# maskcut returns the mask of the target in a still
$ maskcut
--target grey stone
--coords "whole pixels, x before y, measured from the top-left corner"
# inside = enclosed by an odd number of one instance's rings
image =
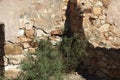
[[[19,29],[17,33],[17,36],[24,36],[25,32],[24,29]]]

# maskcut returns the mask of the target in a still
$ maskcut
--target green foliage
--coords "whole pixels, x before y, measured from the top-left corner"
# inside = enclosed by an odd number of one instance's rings
[[[42,40],[41,39],[39,46],[39,47],[35,54],[33,55],[27,55],[27,59],[21,62],[21,64],[22,62],[21,67],[24,72],[24,74],[23,74],[20,76],[19,76],[18,80],[48,80],[52,79],[53,80],[52,78],[55,78],[55,80],[62,80],[62,73],[63,67],[60,55],[59,56],[59,52],[56,47],[53,47],[50,42]]]
[[[87,51],[86,53],[87,41],[85,40],[79,39],[79,37],[75,37],[77,36],[70,38],[64,37],[60,47],[60,50],[63,55],[62,54],[64,62],[65,70],[67,72],[75,71],[78,66],[80,62],[80,59],[83,58],[87,57],[88,55]]]
[[[64,73],[64,72],[68,72],[75,71],[75,70],[79,64],[81,58],[83,58],[87,56],[88,55],[86,51],[87,43],[87,41],[80,39],[77,38],[79,37],[74,37],[70,38],[64,37],[62,43],[61,41],[60,45],[52,46],[52,44],[48,41],[44,40],[40,40],[38,49],[37,50],[35,54],[33,55],[27,55],[27,59],[21,62],[21,67],[23,71],[23,73],[19,76],[17,80],[63,80],[62,77]]]

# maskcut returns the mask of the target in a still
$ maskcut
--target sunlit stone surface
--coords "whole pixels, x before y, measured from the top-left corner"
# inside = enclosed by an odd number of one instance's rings
[[[120,0],[110,0],[109,6],[107,11],[108,19],[109,22],[116,25],[119,29],[120,27]]]

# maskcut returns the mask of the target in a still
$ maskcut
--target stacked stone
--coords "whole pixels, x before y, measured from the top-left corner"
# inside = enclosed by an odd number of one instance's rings
[[[83,10],[84,15],[83,22],[83,26],[85,33],[86,37],[89,41],[90,43],[94,45],[94,47],[98,47],[99,45],[99,47],[114,48],[120,48],[120,43],[119,45],[120,41],[119,33],[120,31],[118,30],[118,26],[120,25],[115,25],[115,23],[111,22],[110,23],[109,16],[110,18],[109,14],[111,14],[109,10],[110,10],[109,7],[110,5],[110,9],[112,5],[110,4],[115,2],[111,0],[90,0],[84,1],[84,0],[80,2],[81,9]],[[85,11],[88,10],[88,8],[90,12]],[[84,2],[84,6],[83,4]],[[118,5],[117,7],[119,7]]]
[[[83,17],[80,17],[79,21],[81,21],[81,18],[83,18],[82,28],[84,29],[84,32],[87,39],[94,47],[103,47],[101,48],[95,48],[91,47],[87,48],[88,53],[91,57],[83,59],[83,65],[81,68],[84,70],[88,71],[88,73],[95,75],[97,75],[102,78],[99,80],[103,80],[109,78],[114,78],[119,80],[120,79],[119,74],[120,76],[120,57],[117,56],[120,56],[118,48],[120,48],[120,44],[119,23],[119,17],[116,17],[115,16],[115,15],[117,16],[119,13],[119,5],[115,6],[117,1],[118,4],[119,2],[119,0],[84,0],[78,0],[77,6],[81,9],[80,10],[79,12],[77,11],[79,15]],[[78,24],[79,23],[75,24],[73,28],[76,28],[77,25],[81,25],[80,23]],[[114,11],[115,8],[117,11],[115,10],[116,14],[111,14],[115,12],[108,11],[110,10]],[[73,21],[76,21],[77,18],[74,18]],[[116,20],[112,22],[111,20],[112,19],[114,20]],[[108,49],[110,48],[115,48],[113,49]],[[81,14],[80,13],[81,11],[83,13]],[[112,18],[110,17],[113,16],[114,16]],[[77,33],[79,32],[78,30]]]
[[[56,26],[55,27],[50,33],[49,39],[53,45],[57,45],[58,43],[62,41],[62,37],[61,37],[64,31],[64,26],[66,19],[66,12],[68,4],[68,1],[70,0],[63,0],[61,7],[60,14],[60,16],[59,20],[56,21]]]
[[[91,57],[83,59],[83,65],[85,65],[81,67],[82,69],[88,71],[89,74],[96,75],[100,77],[102,79],[100,80],[108,79],[112,78],[117,79],[119,80],[120,78],[119,73],[120,75],[120,63],[119,59],[120,59],[118,56],[120,56],[119,51],[120,50],[113,50],[115,49],[109,50],[97,48],[95,50],[94,48],[90,48],[88,51],[88,52],[91,56]]]
[[[7,77],[16,78],[18,74],[19,76],[20,71],[21,71],[19,67],[21,60],[23,60],[25,57],[25,55],[31,53],[31,54],[35,52],[35,51],[38,47],[38,41],[41,39],[50,40],[51,42],[54,46],[58,44],[62,39],[61,37],[63,33],[64,24],[66,19],[65,12],[66,12],[68,0],[64,0],[63,3],[61,0],[53,1],[47,0],[43,0],[45,1],[33,1],[32,5],[26,10],[26,9],[21,12],[20,15],[19,19],[20,23],[19,28],[16,35],[17,35],[17,39],[16,42],[8,41],[7,40],[4,47],[5,51],[4,61],[5,71],[5,77]],[[56,3],[58,5],[59,7],[56,7]],[[46,5],[49,4],[51,5]],[[57,11],[56,13],[56,9]]]
[[[5,51],[4,63],[5,67],[5,77],[10,77],[14,78],[17,77],[17,76],[20,72],[21,71],[19,67],[20,62],[25,58],[25,53],[29,52],[30,53],[34,53],[36,48],[37,48],[37,45],[34,44],[36,44],[33,40],[35,33],[35,29],[34,31],[33,25],[27,24],[28,25],[23,28],[20,28],[18,31],[17,35],[18,35],[17,41],[14,43],[10,42],[10,41],[5,43],[5,47],[4,45]]]

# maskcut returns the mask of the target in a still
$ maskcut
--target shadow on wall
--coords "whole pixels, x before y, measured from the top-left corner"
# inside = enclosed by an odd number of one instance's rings
[[[80,64],[77,69],[78,73],[80,73],[84,78],[85,76],[86,80],[109,80],[107,79],[113,80],[111,79],[116,80],[120,80],[120,75],[119,77],[120,71],[120,49],[111,49],[101,48],[97,47],[99,48],[94,48],[93,45],[88,42],[89,43],[87,48],[86,49],[90,57],[83,59],[82,60],[81,62],[80,60]],[[82,12],[81,13],[80,8],[77,7],[77,0],[69,0],[69,1],[66,12],[66,16],[67,18],[65,22],[65,32],[64,36],[71,37],[75,36],[75,34],[78,34],[79,39],[82,39],[87,40],[84,33],[83,24],[83,16],[80,15],[84,12]]]
[[[4,53],[4,47],[5,37],[5,33],[4,29],[5,25],[2,23],[0,23],[0,76],[3,76],[4,74],[4,58],[3,58],[5,54]]]
[[[65,28],[64,31],[65,29],[63,36],[72,37],[73,35],[70,24],[70,0],[69,1],[67,7],[67,9],[65,13],[66,18],[65,25],[64,23]]]
[[[81,36],[79,37],[86,40],[83,27],[82,28],[83,22],[83,16],[81,16],[82,12],[80,14],[79,11],[80,13],[80,8],[77,8],[77,0],[69,0],[67,7],[66,14],[65,28],[65,35],[68,35],[66,36],[71,37],[77,34],[77,35]]]
[[[101,48],[99,47],[95,48],[90,44],[89,44],[86,50],[87,50],[87,51],[89,55],[89,57],[84,59],[83,58],[77,70],[79,74],[80,74],[84,75],[82,76],[86,78],[86,80],[120,80],[120,75],[119,77],[120,73],[120,49],[116,49],[110,48],[112,49]]]

